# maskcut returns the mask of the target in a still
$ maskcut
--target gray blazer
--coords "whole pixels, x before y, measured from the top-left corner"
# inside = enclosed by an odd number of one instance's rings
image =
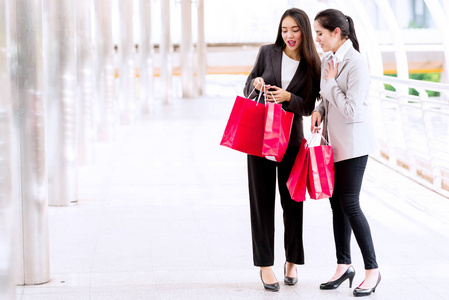
[[[303,91],[305,84],[309,83],[310,78],[307,77],[307,71],[308,67],[304,60],[301,60],[297,70],[286,90],[291,93],[291,101],[282,103],[284,110],[295,113],[293,122],[289,146],[300,146],[302,139],[304,138],[302,116],[309,116],[314,109],[316,100],[319,95],[319,81],[313,82],[313,97],[310,99],[303,99],[304,95]],[[254,89],[253,82],[256,77],[263,77],[265,84],[273,85],[281,87],[281,71],[283,48],[274,44],[261,46],[254,66],[248,77],[243,91],[245,96],[253,99],[259,96],[259,91]]]
[[[321,116],[324,117],[323,130],[323,135],[329,140],[332,147],[335,162],[367,155],[373,151],[375,147],[375,139],[371,124],[370,122],[367,99],[369,88],[369,73],[366,61],[361,54],[352,47],[346,53],[343,61],[339,63],[337,78],[326,81],[322,75],[320,84],[321,90],[321,95],[323,100],[315,110],[320,112]],[[322,59],[321,73],[323,75],[329,61],[331,64],[331,54]]]

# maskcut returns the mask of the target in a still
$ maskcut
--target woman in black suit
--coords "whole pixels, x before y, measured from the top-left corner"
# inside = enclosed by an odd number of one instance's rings
[[[279,163],[256,156],[248,155],[248,175],[253,253],[254,265],[260,267],[260,276],[265,288],[272,291],[278,291],[280,287],[273,272],[272,267],[274,263],[274,217],[276,186],[276,172],[278,179],[278,184],[281,201],[285,231],[284,238],[284,244],[286,259],[284,267],[284,282],[288,285],[295,285],[298,279],[296,264],[304,264],[304,257],[302,233],[303,213],[303,203],[292,201],[286,183],[298,152],[301,141],[304,138],[302,116],[309,116],[314,109],[316,100],[319,95],[320,73],[320,59],[313,40],[310,21],[306,13],[299,9],[293,8],[286,11],[281,18],[275,43],[261,47],[254,66],[245,84],[244,93],[246,97],[256,98],[260,92],[264,92],[265,96],[260,97],[261,101],[266,96],[266,101],[282,103],[283,109],[295,113],[289,144],[283,160]]]

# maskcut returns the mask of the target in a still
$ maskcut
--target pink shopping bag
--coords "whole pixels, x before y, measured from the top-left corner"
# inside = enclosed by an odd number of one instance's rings
[[[282,105],[268,102],[266,103],[265,116],[265,123],[263,140],[262,155],[269,159],[279,162],[283,159],[285,153],[289,142],[294,114],[283,110]]]
[[[335,173],[333,155],[332,147],[329,145],[322,145],[309,148],[309,158],[307,180],[307,189],[311,199],[319,199],[330,198],[334,190],[334,179]]]
[[[238,151],[257,156],[263,157],[262,152],[262,147],[264,132],[265,105],[249,99],[237,96],[229,118],[220,144]]]
[[[310,148],[306,147],[307,140],[303,139],[301,143],[299,151],[297,155],[287,182],[287,187],[293,200],[298,202],[306,200],[306,195],[307,177],[309,158],[309,149]]]

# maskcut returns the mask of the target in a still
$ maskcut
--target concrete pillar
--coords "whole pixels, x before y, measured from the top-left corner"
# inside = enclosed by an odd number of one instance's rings
[[[138,66],[140,70],[139,77],[139,86],[141,111],[145,114],[149,113],[153,110],[154,100],[153,88],[154,76],[153,64],[154,50],[154,46],[152,40],[152,28],[151,23],[152,19],[151,14],[152,13],[151,6],[151,1],[147,0],[139,0],[139,17],[140,39],[138,58]]]
[[[94,91],[97,87],[95,84],[95,72],[93,56],[92,21],[93,0],[79,0],[75,2],[76,4],[76,32],[77,66],[77,103],[78,147],[78,165],[91,165],[94,163],[95,145],[95,127],[93,110],[94,106],[94,99],[95,95]]]
[[[159,50],[160,56],[161,65],[160,72],[161,76],[162,94],[162,102],[165,104],[170,104],[172,101],[172,53],[173,51],[171,42],[170,25],[170,0],[161,0],[161,38]]]
[[[181,37],[181,70],[182,90],[182,94],[183,98],[189,98],[194,97],[194,53],[192,39],[192,25],[191,0],[181,0],[181,28],[182,32]]]
[[[114,70],[113,55],[114,48],[112,38],[112,7],[111,0],[95,0],[94,18],[95,23],[95,35],[94,40],[96,44],[96,54],[95,52],[97,76],[96,80],[97,86],[97,104],[96,111],[98,111],[97,117],[98,121],[97,126],[97,140],[102,142],[111,141],[115,138],[117,119],[117,106],[114,100]]]
[[[48,194],[45,131],[45,105],[43,96],[44,82],[43,43],[43,17],[43,0],[16,0],[7,2],[12,6],[9,10],[12,17],[10,22],[11,38],[11,61],[13,61],[12,72],[12,91],[14,107],[13,114],[14,130],[13,135],[17,138],[19,159],[18,176],[13,178],[19,188],[19,198],[18,212],[16,216],[18,227],[17,237],[19,237],[16,254],[18,258],[17,283],[30,285],[44,283],[49,281],[49,243],[48,220]]]
[[[199,95],[205,95],[205,80],[207,69],[207,48],[205,40],[205,30],[204,7],[204,0],[197,0],[198,30],[198,36],[196,50],[197,59],[196,68],[196,87]]]
[[[119,91],[120,124],[125,125],[129,125],[133,123],[135,119],[136,108],[135,93],[135,65],[134,61],[135,55],[135,46],[133,36],[133,1],[125,0],[119,0],[119,12],[120,34],[120,38],[118,47],[119,55],[119,81],[120,79]]]
[[[76,126],[76,86],[77,82],[76,47],[75,1],[44,0],[44,49],[46,57],[45,62],[46,66],[45,77],[46,118],[47,146],[48,186],[49,190],[48,199],[50,205],[59,206],[65,206],[77,201],[77,156],[78,152]]]
[[[19,151],[17,140],[13,135],[13,121],[12,117],[13,107],[13,100],[11,90],[12,84],[11,79],[11,63],[8,58],[17,59],[17,52],[12,56],[10,42],[10,32],[8,32],[9,23],[13,21],[6,0],[0,0],[0,49],[4,49],[7,51],[0,51],[0,92],[0,133],[1,131],[0,140],[0,251],[2,259],[0,266],[0,299],[15,299],[16,261],[14,246],[14,242],[17,237],[15,227],[15,211],[14,206],[19,198],[18,189],[18,181],[17,170],[19,165],[17,152]]]

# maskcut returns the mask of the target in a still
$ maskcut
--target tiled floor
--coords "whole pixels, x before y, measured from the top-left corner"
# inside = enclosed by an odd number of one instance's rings
[[[332,276],[335,266],[330,207],[327,200],[307,200],[305,204],[304,236],[306,264],[298,267],[300,283],[293,287],[282,285],[279,293],[271,293],[264,290],[252,261],[245,155],[220,146],[218,146],[234,99],[205,97],[192,100],[176,100],[172,106],[157,106],[153,114],[142,118],[132,127],[120,129],[116,143],[97,145],[96,166],[80,168],[79,185],[80,200],[77,205],[68,207],[50,207],[51,279],[49,283],[37,286],[17,287],[17,299],[162,299],[352,299],[352,291],[346,282],[336,291],[320,291],[318,285]],[[366,172],[361,202],[371,226],[383,281],[371,299],[449,299],[446,286],[449,281],[449,199],[438,196],[371,159]],[[284,259],[283,250],[281,209],[277,203],[276,252],[275,274],[282,281]],[[353,244],[353,264],[357,272],[355,283],[359,284],[363,279],[363,264],[357,244]]]

